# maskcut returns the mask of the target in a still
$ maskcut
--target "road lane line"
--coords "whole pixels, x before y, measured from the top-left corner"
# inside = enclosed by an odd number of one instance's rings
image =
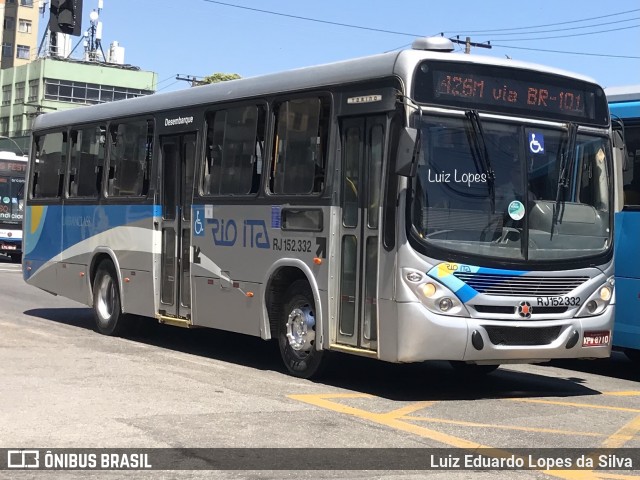
[[[623,447],[625,443],[633,439],[637,435],[640,430],[640,416],[637,416],[614,433],[605,440],[602,445],[603,448],[619,448]]]
[[[510,398],[506,400],[518,402],[535,403],[541,404],[556,405],[570,407],[574,407],[592,409],[598,409],[614,411],[620,411],[636,413],[640,413],[640,409],[636,409],[621,407],[612,407],[600,405],[586,404],[582,403],[566,402],[546,400],[534,399],[526,399]]]
[[[602,395],[611,396],[640,396],[640,391],[614,391],[610,392],[603,392]]]
[[[467,450],[486,449],[491,449],[493,458],[510,458],[515,455],[505,450],[496,448],[481,444],[399,420],[395,417],[390,417],[389,414],[402,410],[408,410],[413,406],[422,405],[429,402],[421,402],[386,413],[379,414],[329,401],[333,398],[347,398],[370,397],[372,395],[360,394],[295,394],[288,397],[311,405],[339,413],[351,415],[361,419],[371,421],[391,428],[409,433],[447,445]],[[547,475],[568,480],[582,480],[599,479],[592,471],[579,471],[537,470]]]
[[[491,448],[479,443],[466,440],[420,426],[401,421],[393,417],[388,416],[388,413],[376,413],[337,403],[330,401],[331,396],[324,395],[302,394],[290,395],[289,398],[313,405],[322,408],[336,412],[351,415],[361,419],[367,420],[399,430],[418,435],[424,438],[428,438],[441,443],[461,448],[470,449]]]
[[[585,432],[571,431],[551,429],[530,427],[510,426],[506,425],[488,424],[455,420],[442,419],[427,417],[423,417],[403,416],[402,420],[420,421],[473,427],[486,428],[490,428],[521,431],[532,432],[557,434],[577,436],[598,437],[602,437],[606,436],[605,434],[590,432]]]
[[[408,415],[417,411],[431,406],[438,402],[434,401],[424,401],[420,402],[414,403],[386,413],[385,416],[392,419],[402,419]]]

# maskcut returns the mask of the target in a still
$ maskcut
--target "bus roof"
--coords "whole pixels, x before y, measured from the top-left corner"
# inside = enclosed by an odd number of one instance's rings
[[[617,86],[605,88],[605,92],[607,99],[610,103],[615,102],[636,101],[640,100],[640,83],[635,85]]]
[[[592,78],[562,70],[531,63],[485,56],[420,50],[404,50],[399,52],[392,52],[282,72],[206,85],[179,91],[157,94],[95,105],[90,108],[78,108],[41,115],[36,118],[33,127],[34,131],[65,125],[108,120],[114,118],[140,115],[155,111],[172,110],[217,102],[225,102],[245,98],[258,97],[359,82],[360,81],[387,78],[394,76],[409,78],[417,61],[430,59],[500,66],[551,73],[592,83],[596,83]]]
[[[0,151],[0,160],[21,161],[28,161],[28,156],[24,155],[19,155],[11,151]]]

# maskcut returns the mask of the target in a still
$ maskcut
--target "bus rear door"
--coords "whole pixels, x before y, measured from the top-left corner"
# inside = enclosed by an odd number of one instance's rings
[[[161,137],[162,199],[162,227],[160,306],[160,315],[185,319],[191,324],[191,291],[190,268],[191,232],[191,208],[193,192],[196,140],[197,136],[195,132]]]

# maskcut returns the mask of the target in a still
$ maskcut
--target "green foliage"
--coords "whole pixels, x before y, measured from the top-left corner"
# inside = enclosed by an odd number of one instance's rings
[[[232,80],[243,78],[239,74],[233,73],[221,73],[219,72],[205,77],[200,83],[205,84],[217,83]]]

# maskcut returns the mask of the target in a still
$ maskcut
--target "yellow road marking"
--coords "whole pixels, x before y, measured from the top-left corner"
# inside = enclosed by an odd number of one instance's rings
[[[541,428],[512,426],[489,424],[452,420],[441,419],[428,417],[421,417],[403,416],[402,419],[416,421],[422,421],[434,423],[450,424],[454,425],[485,428],[490,428],[508,430],[524,431],[531,432],[548,433],[577,436],[584,436],[601,437],[606,435],[600,433],[571,431],[551,429]]]
[[[602,395],[611,396],[640,396],[640,391],[618,391],[614,392],[603,392]]]
[[[384,415],[390,418],[402,418],[414,412],[430,406],[438,402],[432,401],[424,401],[408,405],[395,410],[389,412]]]
[[[632,475],[613,474],[605,473],[599,473],[599,478],[602,479],[626,480],[636,479],[640,479],[640,476]]]
[[[637,416],[605,440],[602,445],[603,448],[620,448],[627,442],[633,439],[636,434],[640,431],[640,416]]]
[[[289,396],[289,398],[332,411],[350,415],[422,437],[447,445],[467,450],[484,449],[491,449],[493,457],[511,458],[513,456],[508,451],[491,447],[406,422],[401,419],[401,414],[412,412],[428,406],[435,402],[420,402],[385,413],[376,413],[340,404],[329,400],[337,398],[364,398],[373,396],[365,394],[298,394]],[[599,478],[591,471],[575,471],[539,470],[543,473],[567,480],[586,480]]]
[[[640,413],[640,409],[636,409],[620,407],[612,407],[600,405],[586,404],[582,403],[566,402],[546,400],[535,399],[521,398],[523,399],[515,398],[509,398],[510,401],[544,404],[565,406],[570,407],[586,408],[591,409],[599,409],[615,411],[622,411],[627,412]]]
[[[358,418],[364,419],[396,429],[434,440],[441,443],[465,449],[490,448],[490,447],[474,442],[472,442],[416,425],[401,421],[390,415],[394,412],[382,413],[376,413],[340,404],[329,400],[333,396],[327,395],[300,394],[296,395],[290,395],[289,398],[303,402],[329,410],[354,416]],[[406,411],[407,406],[399,410]]]

